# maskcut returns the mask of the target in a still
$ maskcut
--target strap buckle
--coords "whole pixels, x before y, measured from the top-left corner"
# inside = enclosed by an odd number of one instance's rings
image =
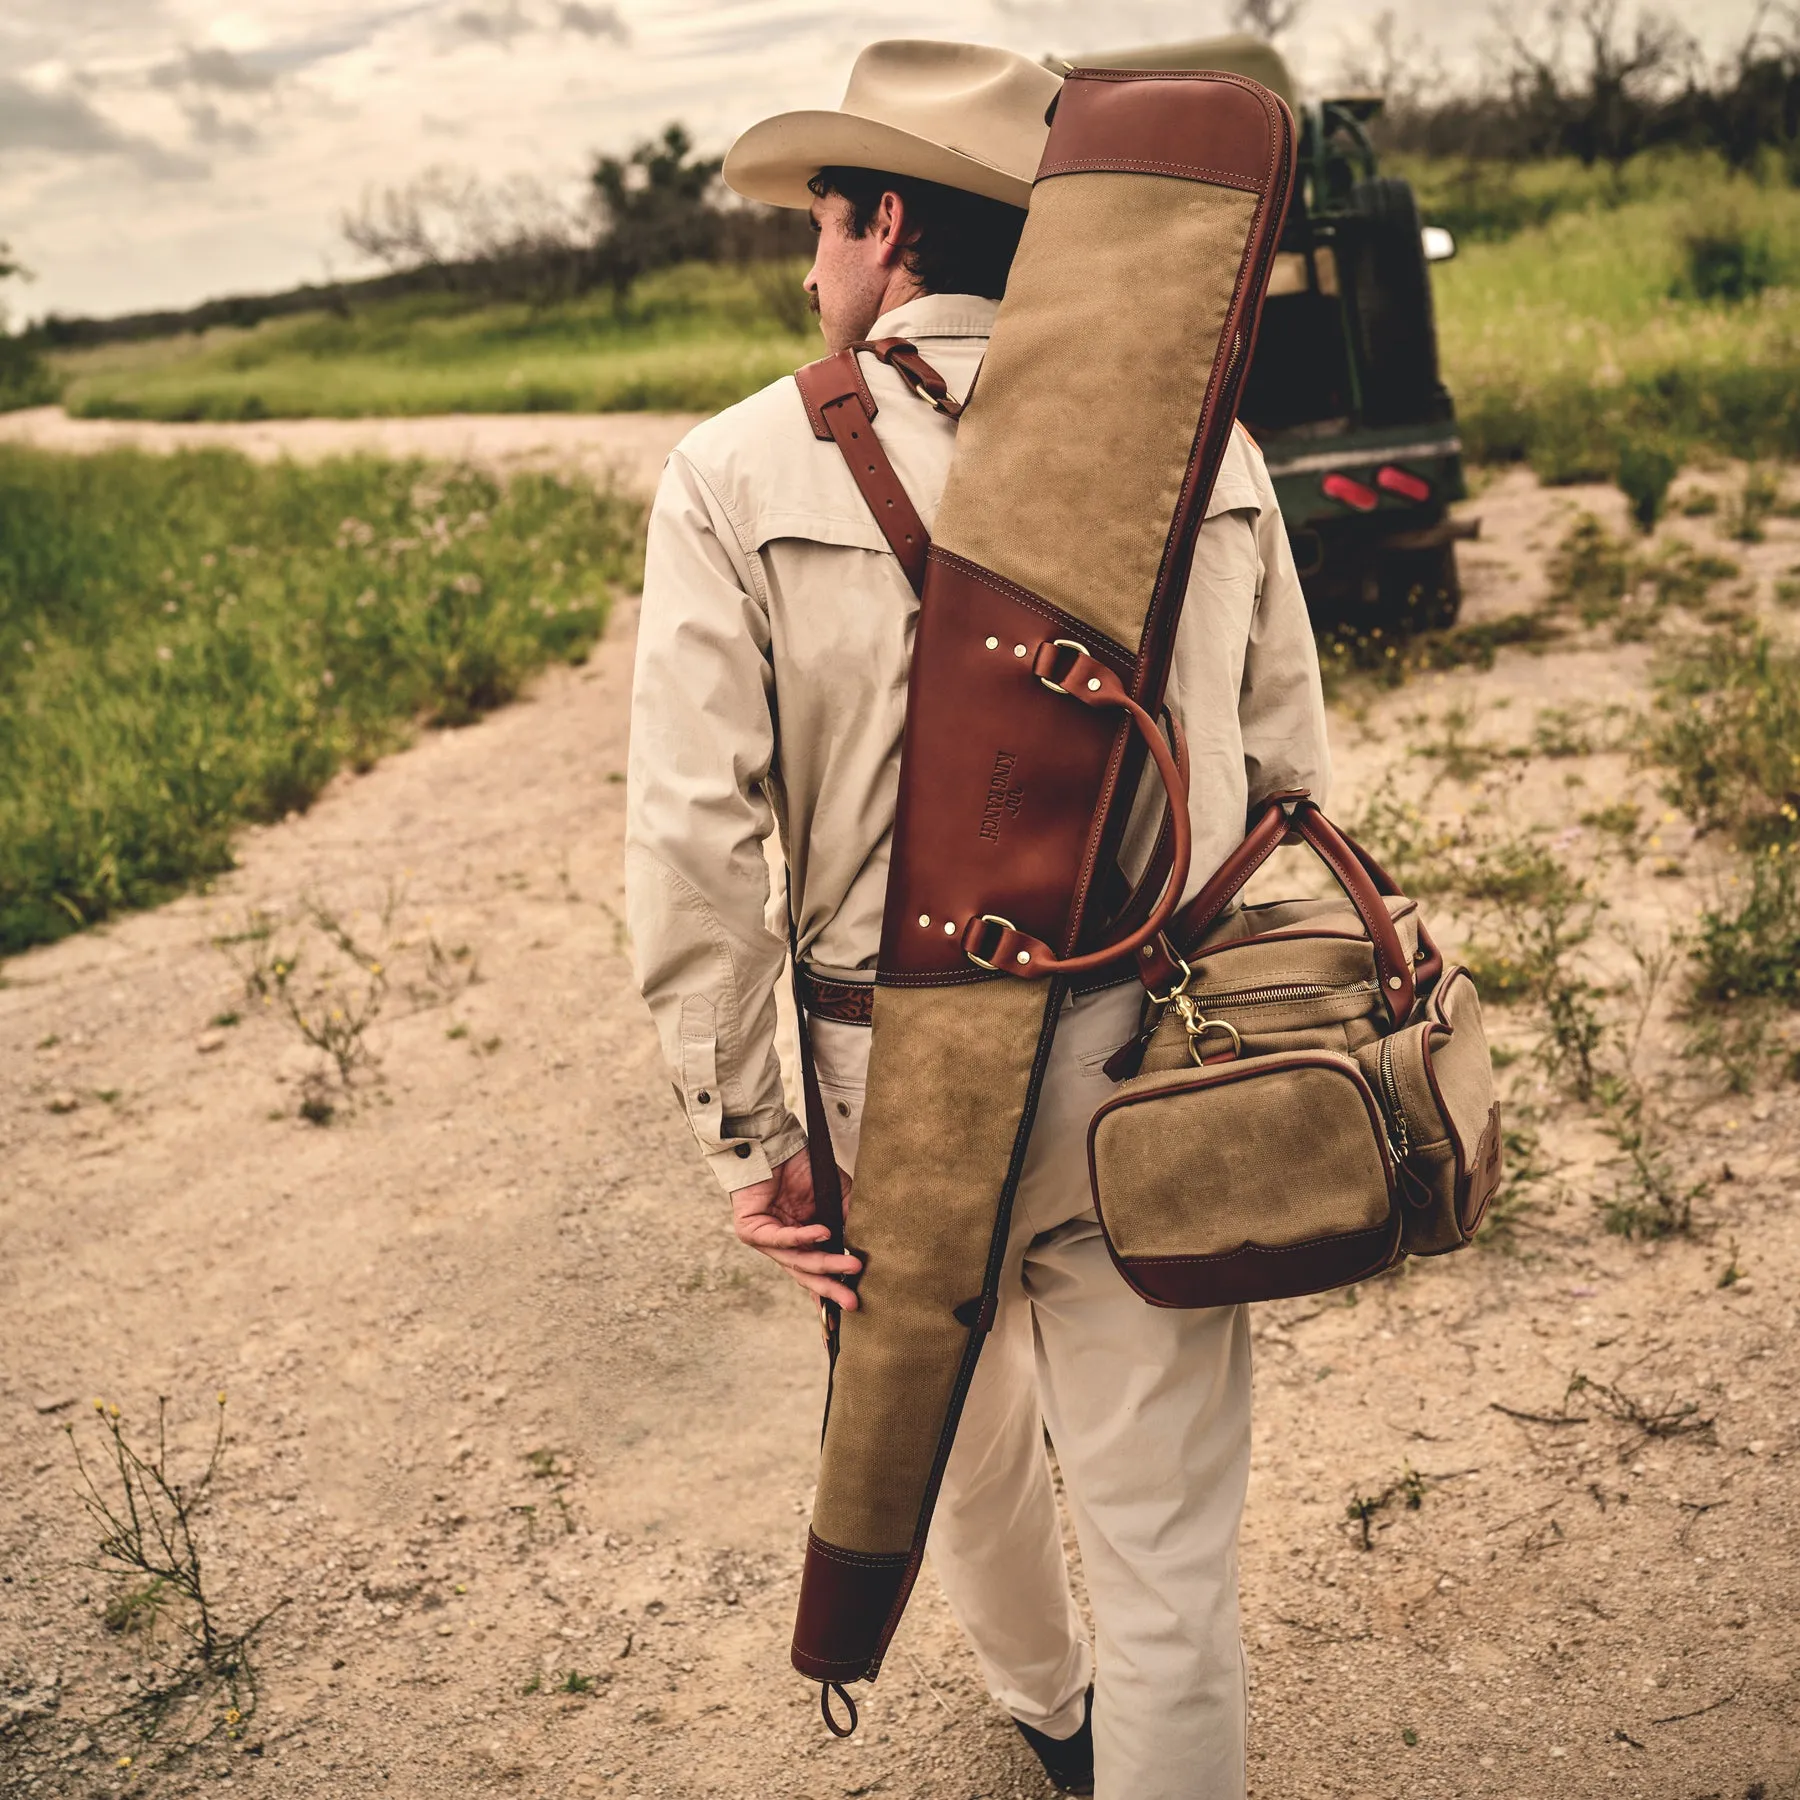
[[[1018,928],[1014,923],[999,915],[981,914],[974,923],[994,927],[997,932],[1017,932]],[[967,959],[981,969],[991,972],[1001,972],[996,963],[985,957],[965,942],[963,948]],[[997,936],[992,947],[998,948]]]
[[[1085,646],[1075,640],[1059,638],[1051,641],[1054,647],[1067,650],[1078,656],[1093,660],[1091,653]],[[1037,678],[1047,690],[1064,697],[1073,697],[1061,682],[1040,674]]]

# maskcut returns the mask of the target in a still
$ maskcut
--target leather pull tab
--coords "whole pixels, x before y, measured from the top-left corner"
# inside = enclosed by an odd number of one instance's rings
[[[859,1722],[858,1711],[854,1699],[842,1684],[834,1682],[821,1683],[821,1711],[824,1724],[835,1737],[846,1739],[853,1735]],[[831,1702],[834,1694],[841,1700],[848,1714],[848,1723],[840,1725],[833,1712]]]

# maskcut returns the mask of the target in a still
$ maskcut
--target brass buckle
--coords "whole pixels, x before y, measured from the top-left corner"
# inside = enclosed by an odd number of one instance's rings
[[[1008,931],[1018,932],[1018,928],[1014,923],[998,915],[983,914],[978,916],[978,922],[993,925]],[[1001,972],[996,964],[965,946],[964,952],[966,957],[978,967],[991,972]]]
[[[1051,641],[1054,646],[1071,650],[1080,656],[1093,660],[1091,652],[1083,645],[1074,640],[1057,638]],[[1039,682],[1050,691],[1064,697],[1073,697],[1064,686],[1043,676],[1038,676]]]
[[[1202,1045],[1208,1033],[1223,1032],[1231,1039],[1233,1058],[1241,1058],[1243,1053],[1241,1035],[1235,1026],[1225,1020],[1205,1018],[1195,1000],[1184,992],[1178,990],[1174,1001],[1188,1036],[1188,1048],[1191,1059],[1196,1066],[1203,1064]]]

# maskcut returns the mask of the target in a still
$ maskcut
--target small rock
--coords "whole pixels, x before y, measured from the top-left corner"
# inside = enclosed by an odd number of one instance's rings
[[[48,1110],[55,1114],[69,1114],[79,1107],[79,1099],[74,1093],[64,1090],[53,1094],[48,1102]]]
[[[62,1411],[75,1404],[75,1396],[71,1395],[64,1397],[41,1396],[34,1399],[32,1403],[36,1412],[43,1415],[49,1415]]]
[[[71,1759],[87,1754],[92,1747],[91,1739],[83,1733],[69,1747],[67,1754]]]
[[[201,1054],[209,1054],[222,1048],[226,1042],[226,1037],[223,1031],[215,1029],[203,1033],[195,1040],[195,1050]]]
[[[436,1628],[437,1634],[441,1637],[448,1637],[454,1634],[454,1628],[450,1623],[441,1624]]]
[[[1762,1440],[1754,1440],[1745,1445],[1750,1455],[1759,1456],[1765,1453],[1766,1443]]]

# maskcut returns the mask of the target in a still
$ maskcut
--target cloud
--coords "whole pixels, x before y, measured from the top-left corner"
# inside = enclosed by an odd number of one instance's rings
[[[194,138],[199,143],[245,150],[252,148],[260,142],[260,133],[249,122],[227,118],[217,106],[208,101],[193,101],[183,108]]]
[[[188,48],[179,60],[161,65],[150,73],[153,85],[164,88],[187,86],[216,89],[224,92],[243,93],[265,90],[271,86],[274,78],[270,73],[252,66],[223,47]]]
[[[451,24],[457,32],[476,39],[506,45],[532,29],[532,23],[522,11],[516,0],[509,0],[503,9],[467,9],[454,15]]]
[[[559,21],[561,28],[591,38],[605,37],[622,46],[630,41],[629,28],[613,5],[591,6],[580,0],[569,0],[560,8]]]
[[[0,153],[36,150],[78,157],[121,155],[131,158],[147,173],[159,177],[189,178],[207,173],[204,166],[193,159],[171,153],[147,139],[120,131],[77,92],[48,92],[16,79],[0,77]]]

